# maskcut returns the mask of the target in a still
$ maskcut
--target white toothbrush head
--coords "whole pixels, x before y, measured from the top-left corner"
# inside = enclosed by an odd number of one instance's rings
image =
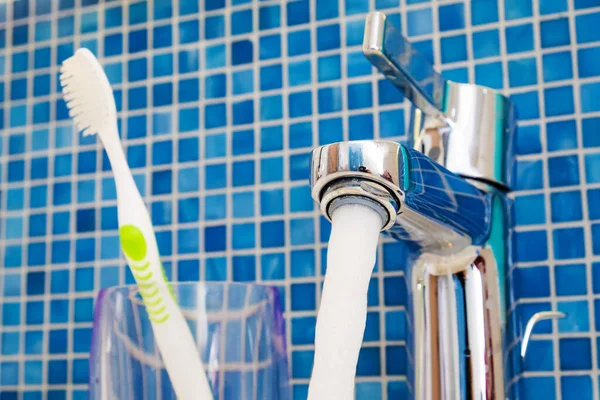
[[[61,67],[60,81],[64,98],[69,111],[69,115],[74,121],[78,130],[83,132],[83,135],[92,135],[104,132],[112,132],[116,122],[116,109],[113,92],[107,77],[102,67],[94,55],[87,48],[79,48],[74,55],[64,61]]]

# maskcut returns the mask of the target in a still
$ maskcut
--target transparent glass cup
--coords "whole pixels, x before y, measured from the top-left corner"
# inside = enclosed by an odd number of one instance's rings
[[[284,324],[277,290],[271,287],[251,284],[205,282],[207,283],[172,283],[173,291],[196,341],[197,349],[202,359],[215,400],[286,400],[290,398]],[[176,399],[172,385],[156,345],[150,320],[136,285],[109,288],[101,291],[96,302],[90,362],[90,398],[99,400]]]

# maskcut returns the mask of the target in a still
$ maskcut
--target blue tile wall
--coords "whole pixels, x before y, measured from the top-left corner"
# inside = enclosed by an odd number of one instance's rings
[[[57,79],[59,64],[81,46],[91,49],[104,65],[115,92],[123,144],[137,184],[147,201],[168,275],[175,281],[258,281],[278,286],[283,294],[294,399],[305,399],[314,351],[314,331],[330,227],[311,201],[307,178],[309,154],[312,147],[341,140],[382,138],[404,141],[409,106],[400,92],[374,72],[360,51],[365,14],[371,9],[384,9],[421,52],[451,79],[491,86],[511,96],[520,113],[512,213],[517,226],[511,238],[515,268],[509,273],[513,288],[511,318],[524,320],[536,311],[554,309],[566,312],[569,318],[536,326],[528,355],[511,390],[516,399],[600,399],[600,77],[600,2],[596,0],[286,0],[178,0],[16,0],[0,3],[0,261],[0,399],[85,399],[94,295],[102,288],[133,282],[118,249],[115,191],[109,165],[96,137],[81,137],[72,129]],[[370,287],[367,326],[357,372],[356,399],[395,399],[407,396],[405,294],[400,245],[383,241]]]

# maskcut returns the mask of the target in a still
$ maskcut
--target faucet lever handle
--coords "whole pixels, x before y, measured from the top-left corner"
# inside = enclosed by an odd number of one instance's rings
[[[363,53],[372,64],[398,87],[411,102],[425,113],[430,115],[443,117],[445,91],[447,82],[421,54],[413,48],[409,42],[391,22],[387,21],[386,13],[378,12],[372,12],[367,15],[363,43]]]

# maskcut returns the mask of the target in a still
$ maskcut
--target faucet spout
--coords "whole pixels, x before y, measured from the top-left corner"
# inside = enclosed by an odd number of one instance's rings
[[[490,200],[487,194],[417,151],[395,142],[387,141],[351,141],[322,146],[313,150],[311,174],[312,196],[319,204],[324,215],[330,219],[333,210],[340,201],[367,201],[382,215],[384,223],[382,229],[398,240],[406,241],[425,251],[437,253],[454,253],[469,245],[480,245],[488,238],[490,222],[487,218]]]

